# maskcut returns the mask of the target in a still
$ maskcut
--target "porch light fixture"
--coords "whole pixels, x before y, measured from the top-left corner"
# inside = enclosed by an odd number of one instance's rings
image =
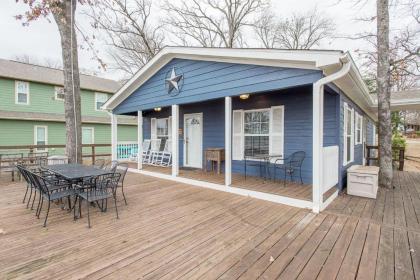
[[[154,108],[154,111],[159,112],[161,111],[161,107],[156,107],[158,108]]]
[[[240,97],[240,99],[244,100],[248,99],[250,95],[248,94],[242,94],[238,97]]]

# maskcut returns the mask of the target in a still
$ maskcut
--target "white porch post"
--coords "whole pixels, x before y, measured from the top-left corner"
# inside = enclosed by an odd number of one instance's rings
[[[179,175],[179,125],[179,105],[172,105],[172,177],[173,175],[175,177]]]
[[[142,111],[138,111],[138,116],[137,120],[138,122],[138,131],[137,135],[138,141],[138,148],[137,163],[137,167],[138,169],[142,169],[142,165],[143,147],[142,145],[143,141],[143,120]]]
[[[112,156],[112,160],[117,160],[117,121],[117,115],[111,113],[111,145],[112,153],[111,151]]]
[[[316,83],[313,86],[313,168],[312,166],[313,174],[313,212],[319,213],[323,200],[322,186],[323,178],[323,127],[324,105],[324,89],[322,85],[321,86]]]
[[[230,186],[232,182],[232,98],[230,97],[225,97],[225,184],[226,186]]]

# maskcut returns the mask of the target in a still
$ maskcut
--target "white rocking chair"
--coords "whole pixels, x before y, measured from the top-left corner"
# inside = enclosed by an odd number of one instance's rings
[[[157,157],[160,151],[161,141],[161,139],[151,139],[151,144],[149,153],[145,161],[146,164],[156,165],[155,163],[157,159]]]

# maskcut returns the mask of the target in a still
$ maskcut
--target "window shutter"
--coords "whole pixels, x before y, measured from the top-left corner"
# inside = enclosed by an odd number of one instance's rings
[[[157,120],[156,118],[152,118],[151,121],[151,139],[157,139]]]
[[[234,110],[233,113],[233,117],[232,150],[232,159],[235,160],[243,160],[244,156],[244,141],[243,120],[243,110]]]
[[[270,114],[270,140],[269,151],[270,155],[280,155],[284,156],[284,106],[272,106]]]
[[[172,135],[172,117],[169,117],[168,120],[168,139],[171,139]]]

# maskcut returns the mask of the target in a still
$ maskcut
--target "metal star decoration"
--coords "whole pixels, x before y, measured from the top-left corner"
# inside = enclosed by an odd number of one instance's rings
[[[179,93],[179,83],[183,77],[183,75],[176,75],[175,68],[172,68],[172,71],[170,76],[167,80],[166,78],[165,81],[168,87],[168,93],[172,92],[173,89],[176,89]]]

